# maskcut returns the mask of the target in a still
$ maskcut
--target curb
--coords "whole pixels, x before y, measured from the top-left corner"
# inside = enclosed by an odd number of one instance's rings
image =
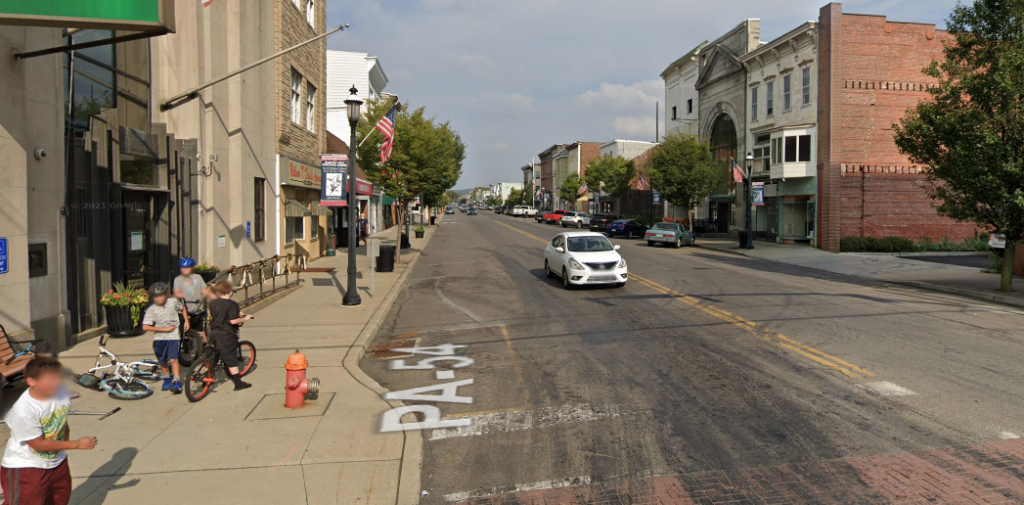
[[[382,324],[398,296],[403,291],[406,280],[417,263],[435,230],[427,234],[418,254],[410,261],[375,312],[356,338],[343,360],[343,367],[359,382],[382,397],[390,391],[379,385],[359,368],[359,363],[366,353],[369,343],[373,341],[380,330]],[[422,464],[423,440],[421,432],[417,431],[412,432],[404,431],[405,440],[401,462],[396,504],[401,505],[414,505],[419,502],[420,492],[420,468]],[[404,406],[403,402],[395,400],[383,400],[393,408]],[[357,352],[351,354],[353,347]],[[407,464],[414,461],[415,465]]]
[[[703,245],[699,242],[695,242],[694,246],[700,248],[710,251],[714,251],[739,256],[747,257],[751,257],[737,250],[732,249],[715,247],[706,245]]]
[[[1024,308],[1024,298],[1020,298],[1012,296],[971,290],[959,288],[938,285],[924,282],[912,281],[887,281],[888,283],[926,290],[956,295],[968,298],[997,303],[1014,307]]]

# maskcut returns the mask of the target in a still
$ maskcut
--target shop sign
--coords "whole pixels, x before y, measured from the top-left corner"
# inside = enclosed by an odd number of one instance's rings
[[[765,188],[763,182],[754,182],[752,185],[752,191],[751,198],[753,206],[764,206],[765,204],[764,195],[765,197]]]
[[[356,191],[357,195],[373,195],[373,186],[371,183],[363,181],[357,179],[356,184]]]
[[[76,1],[62,0],[0,0],[0,24],[31,26],[44,26],[64,28],[92,28],[118,30],[151,31],[174,32],[174,0],[80,0]]]
[[[321,168],[312,166],[281,156],[281,177],[282,185],[300,186],[320,190],[322,183],[322,172]]]
[[[347,155],[342,155],[326,154],[321,156],[321,167],[324,179],[321,189],[321,206],[330,207],[336,207],[345,206],[347,201]]]
[[[0,237],[0,274],[8,273],[9,266],[8,265],[8,239],[5,237]]]

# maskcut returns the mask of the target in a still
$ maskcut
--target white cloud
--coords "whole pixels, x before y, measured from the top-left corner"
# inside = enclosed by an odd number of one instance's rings
[[[494,68],[495,64],[494,60],[482,55],[474,54],[449,53],[447,57],[447,62],[462,66],[472,67],[475,66],[481,66],[487,68]]]
[[[631,109],[642,106],[653,106],[656,101],[663,101],[664,93],[664,85],[662,80],[656,79],[634,83],[629,85],[619,84],[601,83],[598,90],[589,90],[580,95],[580,103],[585,106],[591,106],[612,107],[622,109]]]
[[[613,122],[613,128],[616,133],[635,139],[644,139],[653,138],[656,129],[653,115],[650,117],[644,117],[622,116],[616,117]]]

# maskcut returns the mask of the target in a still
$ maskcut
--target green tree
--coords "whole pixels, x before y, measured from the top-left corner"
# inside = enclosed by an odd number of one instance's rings
[[[647,166],[651,185],[660,192],[662,198],[674,205],[685,207],[691,231],[693,227],[692,213],[694,204],[711,194],[726,178],[727,173],[721,161],[715,159],[708,143],[695,136],[683,134],[671,134],[664,137],[660,146],[656,147]]]
[[[616,198],[626,193],[632,189],[632,181],[636,173],[634,165],[630,160],[616,156],[602,156],[591,161],[584,172],[584,179],[591,190],[600,190]]]
[[[521,192],[522,197],[521,201],[521,205],[527,205],[532,206],[534,202],[533,201],[534,185],[532,181],[527,183],[526,187]]]
[[[977,0],[972,4],[957,4],[947,22],[947,29],[954,39],[945,44],[943,61],[933,63],[923,71],[939,83],[928,90],[930,97],[911,109],[894,129],[895,144],[914,162],[927,166],[925,191],[936,203],[939,214],[961,222],[971,222],[1007,236],[1002,268],[1001,290],[1011,291],[1015,245],[1024,239],[1024,90],[1024,1]]]
[[[559,197],[567,201],[571,202],[573,211],[576,209],[576,203],[580,197],[579,190],[584,182],[579,175],[574,173],[568,175],[559,188]]]
[[[359,140],[371,135],[358,149],[358,163],[370,181],[380,186],[384,192],[400,203],[398,223],[404,222],[409,203],[422,194],[424,204],[437,205],[446,191],[454,187],[461,175],[462,163],[465,157],[465,146],[457,132],[452,129],[449,123],[436,123],[434,119],[426,116],[423,108],[413,110],[403,109],[397,114],[391,159],[386,163],[381,163],[379,153],[384,137],[374,133],[376,124],[382,116],[388,112],[393,104],[389,101],[369,102],[367,111],[357,128]],[[400,225],[397,235],[400,241],[402,231]]]

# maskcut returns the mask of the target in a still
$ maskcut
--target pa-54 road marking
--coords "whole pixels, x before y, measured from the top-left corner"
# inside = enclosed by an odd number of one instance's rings
[[[858,366],[799,342],[776,332],[760,327],[755,323],[739,316],[705,303],[691,296],[676,291],[630,272],[630,278],[651,289],[731,324],[749,333],[762,337],[766,340],[816,363],[830,368],[852,378],[874,377],[874,374]],[[545,244],[546,240],[504,223],[497,223]]]

